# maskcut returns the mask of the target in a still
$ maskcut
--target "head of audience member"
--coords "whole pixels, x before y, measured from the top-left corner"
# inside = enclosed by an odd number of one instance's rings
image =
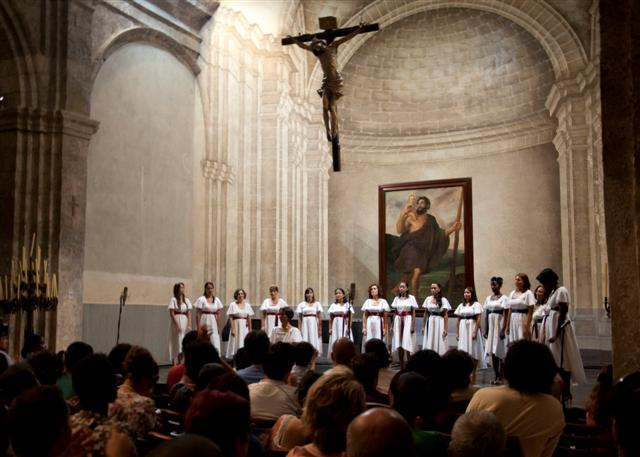
[[[246,399],[232,392],[223,392],[209,389],[205,389],[197,394],[192,401],[185,417],[185,429],[187,433],[197,434],[208,438],[218,445],[225,457],[247,456],[248,442],[250,427],[250,404]]]
[[[449,349],[442,357],[444,369],[447,380],[447,384],[452,391],[467,389],[471,382],[471,378],[474,368],[474,362],[472,358],[467,352],[456,349]]]
[[[294,345],[295,351],[295,365],[299,367],[304,367],[308,368],[312,366],[312,363],[315,359],[317,355],[317,351],[315,347],[311,344],[305,341],[303,341]]]
[[[405,419],[395,410],[388,408],[374,408],[364,412],[355,418],[350,424],[347,431],[346,457],[412,457],[416,455],[415,445],[411,429]]]
[[[367,341],[364,347],[365,353],[371,353],[375,355],[377,359],[379,368],[386,368],[390,365],[391,361],[391,356],[388,349],[386,345],[383,341],[379,339],[374,338]]]
[[[32,368],[34,373],[40,384],[45,385],[54,385],[62,374],[62,367],[59,359],[56,354],[46,351],[34,352],[28,357],[27,362]]]
[[[117,390],[115,373],[105,354],[94,354],[80,360],[77,364],[72,375],[72,379],[73,387],[79,399],[82,409],[86,410],[99,414],[106,415],[108,411],[108,405],[116,399]]]
[[[350,367],[352,361],[356,354],[356,348],[354,343],[348,338],[343,337],[336,340],[332,347],[331,358],[333,366],[342,365]]]
[[[1,318],[0,321],[0,351],[2,351],[7,352],[9,348],[9,324],[4,322]]]
[[[238,375],[234,372],[228,371],[223,374],[214,377],[208,385],[208,389],[223,392],[232,392],[249,401],[250,401],[250,395],[247,383]]]
[[[612,398],[612,430],[614,438],[618,445],[619,453],[620,457],[640,456],[640,441],[637,436],[638,413],[640,410],[640,370],[621,378],[614,386]]]
[[[185,348],[192,343],[198,340],[199,336],[199,334],[197,330],[192,330],[188,332],[187,332],[182,339],[181,344],[181,351],[184,352]]]
[[[510,387],[522,393],[550,393],[555,376],[559,371],[552,354],[546,345],[537,342],[526,340],[520,340],[510,344],[504,363],[504,376],[509,386]]]
[[[296,390],[297,399],[300,405],[304,405],[307,396],[309,391],[312,386],[323,374],[310,370],[305,373],[301,379]]]
[[[264,330],[252,330],[245,336],[244,343],[244,347],[248,360],[252,365],[259,366],[263,364],[264,357],[269,349],[270,341],[268,336]]]
[[[391,381],[389,392],[391,407],[397,411],[402,415],[412,428],[427,430],[432,430],[436,428],[437,415],[447,407],[448,394],[440,388],[429,385],[428,381],[421,375],[415,372],[406,371],[397,373]]]
[[[24,344],[21,353],[22,359],[25,360],[33,353],[40,352],[46,350],[44,339],[40,335],[33,333],[29,333],[25,335]]]
[[[118,383],[122,382],[126,376],[126,371],[124,367],[125,360],[128,354],[132,347],[132,345],[128,343],[119,343],[111,349],[108,355],[108,359],[115,371]]]
[[[65,370],[68,374],[72,374],[78,362],[85,357],[89,356],[93,354],[93,348],[88,344],[81,341],[77,341],[70,344],[69,345],[64,355],[64,364]]]
[[[411,355],[406,365],[406,371],[410,371],[415,372],[423,376],[426,380],[431,389],[440,389],[446,392],[447,397],[451,390],[447,383],[444,362],[442,358],[437,352],[430,350],[420,350]]]
[[[198,378],[200,371],[205,364],[210,363],[220,363],[221,361],[217,349],[208,341],[197,340],[185,347],[184,353],[185,369],[185,375],[191,383],[195,384]]]
[[[589,398],[586,403],[587,421],[587,425],[597,425],[605,427],[609,427],[611,423],[611,399],[613,392],[613,368],[611,364],[603,367],[598,376]]]
[[[343,452],[346,448],[346,433],[349,423],[357,416],[365,410],[365,391],[361,385],[350,372],[337,372],[330,374],[325,374],[313,384],[306,398],[302,419],[312,442],[325,454]]]
[[[291,344],[280,342],[278,342],[271,347],[265,356],[263,364],[264,374],[266,378],[276,381],[286,382],[288,378],[294,363],[295,353],[295,349]]]
[[[125,358],[124,363],[124,371],[126,374],[126,381],[134,390],[137,393],[144,396],[151,396],[155,385],[158,380],[159,370],[158,365],[149,351],[143,347],[137,346],[132,346]]]
[[[201,369],[198,375],[196,383],[196,390],[199,391],[203,390],[208,387],[210,382],[217,377],[227,373],[227,369],[222,365],[218,363],[206,363]]]
[[[38,385],[38,381],[30,366],[26,363],[20,363],[10,366],[0,377],[0,395],[6,407],[10,406],[12,401],[24,390]]]
[[[351,367],[355,377],[363,386],[367,395],[375,391],[377,386],[379,369],[377,357],[374,354],[368,353],[355,356],[352,361]]]
[[[176,438],[166,442],[154,448],[148,456],[149,457],[224,457],[218,445],[213,442],[209,439],[199,435],[193,434],[184,434]]]
[[[251,364],[248,359],[247,354],[244,347],[239,349],[236,353],[233,358],[233,362],[234,368],[238,370],[249,367]]]
[[[279,313],[280,325],[284,328],[288,328],[292,321],[294,316],[294,312],[291,308],[287,306],[280,309]]]
[[[492,457],[501,455],[505,448],[506,444],[506,434],[500,421],[493,413],[486,411],[479,411],[465,414],[460,417],[453,426],[449,448],[451,457]]]
[[[57,456],[63,453],[69,443],[71,432],[69,422],[69,415],[67,406],[58,388],[51,386],[36,386],[28,389],[23,392],[15,399],[8,413],[8,430],[14,454],[18,457],[26,457]]]

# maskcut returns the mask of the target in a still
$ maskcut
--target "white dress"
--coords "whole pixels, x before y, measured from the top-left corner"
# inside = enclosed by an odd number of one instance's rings
[[[565,325],[562,333],[556,339],[553,343],[549,342],[549,338],[555,337],[558,330],[559,314],[559,303],[566,303],[570,306],[570,297],[568,291],[565,287],[558,287],[549,297],[547,301],[546,308],[548,312],[544,322],[544,331],[548,346],[554,356],[557,366],[567,371],[571,372],[571,379],[578,384],[586,384],[586,378],[582,361],[577,342],[573,325],[568,315],[566,317]]]
[[[460,320],[459,324],[458,345],[458,349],[469,353],[471,357],[479,361],[483,361],[483,340],[480,329],[477,329],[476,316],[482,315],[482,304],[475,302],[471,305],[459,304],[454,313]],[[475,340],[473,337],[474,330],[477,330]]]
[[[432,350],[442,355],[448,350],[447,337],[443,337],[444,325],[444,314],[452,309],[450,304],[446,298],[442,297],[441,302],[441,306],[434,302],[434,296],[428,296],[423,303],[422,307],[425,309],[425,318],[427,321],[422,344],[422,349]]]
[[[392,351],[394,352],[402,348],[410,353],[414,353],[416,344],[415,337],[415,333],[412,332],[413,328],[412,311],[419,307],[413,295],[409,295],[406,299],[396,296],[390,307],[396,310],[396,314],[394,318],[393,336],[392,343]]]
[[[249,324],[248,320],[254,315],[254,311],[249,303],[245,302],[242,308],[234,301],[229,304],[226,315],[231,319],[231,325],[235,333],[235,337],[230,331],[229,340],[226,350],[226,358],[230,359],[234,357],[238,350],[244,347],[244,340],[248,332]]]
[[[333,345],[339,338],[346,337],[353,341],[353,336],[350,323],[350,319],[346,319],[348,315],[353,313],[353,307],[349,304],[344,304],[332,303],[328,310],[329,317],[333,315],[333,321],[331,329],[332,331],[329,346],[329,354],[331,352]],[[349,325],[347,329],[347,324]]]
[[[366,332],[365,341],[372,339],[383,339],[382,333],[383,325],[384,313],[390,311],[388,303],[384,298],[380,298],[377,302],[372,299],[367,299],[361,308],[363,313],[368,312],[366,324]]]
[[[322,355],[322,340],[319,335],[318,328],[319,323],[317,315],[319,312],[322,316],[323,310],[322,305],[317,301],[313,303],[303,302],[299,303],[296,309],[296,313],[298,317],[299,323],[298,325],[301,331],[302,336],[302,340],[307,342],[314,346],[318,352],[319,355]]]
[[[286,331],[280,326],[275,327],[272,331],[270,335],[270,343],[273,344],[280,342],[287,343],[298,343],[302,341],[302,337],[301,333],[299,329],[290,324],[288,329]]]
[[[261,313],[262,312],[266,312],[266,322],[264,330],[268,334],[266,335],[271,335],[272,329],[279,325],[279,321],[278,317],[280,309],[288,306],[284,300],[280,298],[277,304],[273,304],[270,298],[266,298],[263,302],[259,309]]]
[[[506,310],[508,299],[506,295],[502,295],[496,300],[492,300],[492,296],[488,296],[485,301],[483,307],[484,311],[488,313],[487,322],[487,339],[485,345],[485,349],[484,353],[487,363],[492,363],[492,356],[496,356],[500,359],[504,359],[506,352],[507,338],[499,338],[504,324],[504,314]]]
[[[547,313],[546,310],[546,305],[540,304],[534,305],[534,309],[532,317],[531,330],[532,340],[540,342],[545,343],[543,328],[543,324],[542,323]]]
[[[185,297],[185,303],[181,303],[179,307],[174,296],[172,297],[168,307],[169,310],[175,310],[175,320],[178,324],[177,328],[173,320],[170,323],[169,359],[172,363],[177,360],[177,358],[181,351],[182,340],[187,332],[188,324],[188,313],[190,313],[193,307],[190,301]]]
[[[214,297],[213,303],[208,303],[206,297],[200,296],[193,307],[202,312],[198,326],[198,328],[207,327],[212,345],[217,349],[219,354],[221,349],[220,344],[220,340],[218,318],[220,312],[223,308],[223,304],[218,297]]]
[[[528,290],[518,295],[515,290],[510,293],[508,298],[507,307],[510,311],[509,333],[508,338],[508,344],[525,338],[524,331],[528,313],[529,307],[533,307],[536,301],[532,291]]]

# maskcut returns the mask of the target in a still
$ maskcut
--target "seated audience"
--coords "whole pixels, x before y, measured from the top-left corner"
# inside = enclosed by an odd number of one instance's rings
[[[46,350],[44,339],[40,335],[33,333],[29,333],[25,335],[23,347],[21,351],[21,356],[23,361],[26,361],[31,354],[39,352]]]
[[[10,366],[14,363],[8,352],[9,350],[9,325],[0,319],[0,375]]]
[[[269,348],[270,343],[267,334],[262,330],[252,330],[246,335],[244,342],[244,347],[248,359],[251,365],[248,367],[237,371],[238,375],[244,379],[249,384],[257,383],[264,377],[263,362],[265,356]]]
[[[406,371],[416,372],[424,377],[431,388],[437,388],[445,390],[448,396],[451,389],[447,384],[447,380],[444,361],[438,353],[432,350],[423,349],[418,351],[411,355],[406,366]]]
[[[474,360],[467,352],[456,349],[449,349],[442,357],[444,364],[444,371],[446,375],[448,385],[451,391],[450,397],[450,401],[454,403],[467,403],[473,396],[478,389],[477,387],[471,385],[471,379],[474,369]]]
[[[250,409],[249,402],[244,398],[232,392],[222,392],[215,390],[205,389],[197,394],[192,401],[185,417],[185,432],[193,434],[197,434],[208,438],[219,446],[224,456],[229,457],[242,457],[248,455],[248,449],[250,426]]]
[[[507,386],[483,388],[476,392],[468,405],[467,412],[484,411],[493,412],[501,422],[508,436],[518,437],[523,457],[551,457],[563,431],[565,422],[561,403],[549,393],[558,369],[552,354],[546,346],[540,343],[526,340],[520,340],[510,345],[504,363],[504,376],[508,384]]]
[[[186,347],[190,344],[194,342],[198,339],[198,332],[194,330],[186,333],[181,342],[181,353],[182,357],[178,357],[181,359],[179,363],[171,367],[167,375],[166,386],[169,390],[176,384],[181,380],[184,375],[185,371],[184,358],[184,351]]]
[[[263,365],[264,371],[264,378],[258,383],[250,384],[249,389],[251,401],[251,419],[268,420],[275,420],[284,414],[300,415],[300,408],[295,393],[295,388],[286,384],[294,361],[293,346],[286,343],[276,343],[266,354]]]
[[[240,370],[248,367],[251,365],[248,358],[244,347],[239,349],[236,353],[233,358],[233,366],[236,370]]]
[[[55,385],[58,379],[62,374],[62,368],[59,360],[56,354],[54,354],[48,351],[39,351],[31,354],[27,360],[27,362],[31,367],[36,377],[41,385]]]
[[[357,355],[352,361],[352,369],[355,377],[364,387],[366,394],[366,400],[368,407],[371,405],[388,405],[389,403],[388,395],[382,394],[376,390],[378,379],[379,366],[377,357],[373,354],[370,353]]]
[[[390,369],[391,360],[391,356],[385,343],[379,339],[371,339],[366,342],[364,347],[365,353],[371,353],[375,355],[378,361],[378,366],[379,368],[377,390],[384,395],[388,395],[391,380],[398,371]]]
[[[613,392],[613,369],[611,364],[602,369],[597,378],[597,381],[586,403],[586,424],[596,426],[610,427],[611,423],[611,399]]]
[[[64,354],[64,366],[65,372],[58,380],[56,384],[62,392],[64,399],[68,401],[73,397],[75,397],[75,392],[72,383],[72,375],[76,365],[83,358],[93,354],[93,348],[85,342],[77,341],[70,344]]]
[[[70,424],[74,431],[81,428],[88,428],[92,430],[93,443],[91,455],[95,457],[106,455],[108,450],[114,453],[109,455],[127,456],[135,455],[135,448],[132,441],[126,435],[121,424],[112,421],[107,417],[109,404],[116,399],[117,390],[114,371],[104,354],[95,354],[84,358],[77,363],[73,375],[73,387],[78,397],[82,410],[71,416]]]
[[[215,378],[224,374],[228,372],[227,368],[221,364],[217,363],[206,363],[201,369],[198,375],[195,388],[196,391],[201,391],[208,387],[211,381]]]
[[[196,384],[200,371],[205,364],[212,363],[216,363],[221,364],[218,352],[214,346],[209,341],[197,340],[185,347],[184,358],[186,371],[182,379],[172,387],[169,393],[171,408],[180,413],[185,413],[189,406],[191,400],[195,394]]]
[[[3,403],[5,408],[8,408],[13,400],[23,391],[31,387],[37,386],[38,382],[33,371],[29,365],[25,363],[19,363],[11,366],[0,376],[0,391],[1,403]]]
[[[611,409],[612,411],[612,430],[614,438],[618,446],[618,457],[635,457],[640,455],[640,441],[637,436],[638,430],[638,416],[640,409],[640,370],[626,376],[616,383],[613,390]]]
[[[291,324],[295,312],[289,307],[280,308],[279,315],[279,325],[273,328],[271,332],[270,339],[271,345],[279,342],[292,343],[298,343],[302,341],[302,336],[300,330]]]
[[[348,427],[347,434],[346,457],[415,457],[416,452],[411,430],[405,419],[398,413],[392,409],[386,408],[373,408],[357,416]]]
[[[348,338],[343,337],[336,340],[332,346],[331,355],[331,359],[333,367],[325,372],[325,375],[341,372],[347,372],[352,373],[351,368],[351,363],[356,354],[356,345]]]
[[[303,376],[309,371],[315,369],[315,362],[317,355],[317,351],[315,347],[306,341],[304,341],[294,345],[295,351],[295,363],[289,378],[289,384],[295,387],[297,387]]]
[[[125,360],[129,352],[132,347],[132,345],[128,343],[119,343],[111,349],[107,357],[114,370],[116,374],[116,382],[118,386],[122,384],[126,376],[126,372],[124,366]]]
[[[306,425],[311,443],[304,446],[294,448],[288,453],[288,457],[305,456],[313,456],[320,457],[338,455],[346,450],[346,435],[347,427],[353,419],[365,410],[365,393],[362,387],[349,372],[335,372],[337,373],[322,376],[313,384],[307,396],[302,418]]]
[[[454,425],[451,435],[451,440],[449,445],[450,457],[495,457],[500,455],[504,451],[506,444],[506,437],[505,432],[498,418],[492,413],[485,411],[468,413],[460,417]]]
[[[223,457],[223,455],[218,445],[217,445],[209,439],[199,435],[193,434],[183,434],[180,437],[173,439],[158,446],[149,453],[147,457]]]
[[[109,414],[111,419],[124,425],[127,432],[132,440],[143,439],[146,434],[159,426],[154,401],[150,398],[158,378],[159,369],[157,364],[148,350],[138,346],[132,346],[124,361],[123,369],[125,374],[125,379],[118,389],[116,401],[110,405]]]

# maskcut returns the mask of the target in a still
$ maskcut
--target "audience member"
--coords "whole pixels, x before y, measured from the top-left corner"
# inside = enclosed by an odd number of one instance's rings
[[[293,326],[291,322],[295,313],[290,307],[286,306],[279,310],[279,325],[273,328],[270,335],[269,334],[271,345],[279,342],[290,343],[290,344],[302,342],[302,335],[299,329]]]
[[[264,375],[263,364],[264,357],[269,349],[270,344],[268,335],[262,330],[252,330],[246,335],[244,342],[244,347],[248,359],[251,365],[248,367],[237,371],[238,375],[244,379],[249,385],[256,383],[263,379]]]
[[[1,320],[0,321],[0,375],[10,366],[14,363],[8,352],[9,350],[9,325]]]
[[[221,364],[217,363],[207,363],[202,367],[200,371],[196,382],[195,389],[198,392],[208,387],[211,381],[215,378],[228,372],[227,368]]]
[[[365,353],[371,353],[375,355],[378,361],[378,365],[379,369],[378,378],[377,391],[385,395],[388,395],[391,380],[398,371],[390,368],[391,360],[391,356],[386,345],[382,340],[373,338],[367,341],[364,347]]]
[[[626,376],[616,383],[613,390],[612,401],[612,430],[614,438],[618,446],[618,457],[637,457],[640,453],[640,441],[637,435],[638,425],[638,413],[640,410],[640,370]]]
[[[379,365],[377,357],[372,353],[366,354],[356,355],[352,361],[352,369],[355,377],[364,387],[366,394],[366,401],[368,405],[388,405],[389,403],[388,395],[382,394],[376,390],[378,379]]]
[[[114,369],[116,376],[116,383],[118,386],[123,383],[125,378],[127,374],[124,366],[125,360],[128,354],[132,347],[132,345],[128,343],[119,343],[111,349],[107,357],[110,363]]]
[[[234,356],[233,361],[233,365],[236,370],[240,370],[248,367],[251,365],[248,358],[244,347],[239,349]]]
[[[222,364],[217,350],[209,341],[198,340],[186,346],[184,351],[185,373],[179,383],[175,384],[171,389],[169,393],[170,403],[173,409],[180,413],[185,413],[189,406],[189,404],[195,393],[197,379],[201,369],[205,364],[212,363]]]
[[[91,453],[94,456],[102,456],[107,454],[107,447],[118,456],[126,456],[135,455],[135,449],[132,442],[126,435],[121,425],[110,420],[107,415],[109,403],[115,401],[117,391],[115,380],[115,373],[104,354],[94,354],[79,361],[75,367],[72,379],[74,389],[79,399],[82,410],[71,416],[71,426],[73,430],[84,428],[91,428],[94,441]]]
[[[171,367],[167,375],[166,386],[169,390],[183,378],[185,371],[184,356],[179,363]],[[184,354],[185,347],[194,342],[198,339],[198,332],[194,330],[186,333],[181,342],[181,351],[182,357]]]
[[[234,372],[225,370],[225,372],[218,375],[211,380],[207,388],[211,390],[217,390],[223,392],[232,392],[249,401],[250,401],[250,397],[249,388],[246,382]]]
[[[447,384],[444,362],[441,356],[436,352],[432,350],[420,350],[411,355],[406,366],[406,371],[416,372],[424,377],[430,387],[446,390],[448,396],[451,391]]]
[[[41,351],[33,353],[28,357],[27,362],[31,367],[40,384],[45,385],[56,385],[57,380],[62,374],[62,367],[60,366],[60,362],[56,354],[54,354],[48,351]]]
[[[62,392],[64,400],[68,400],[75,396],[75,392],[73,388],[72,379],[72,375],[76,365],[83,358],[93,354],[93,349],[89,344],[79,341],[77,341],[70,344],[64,354],[64,366],[65,372],[58,380],[56,384]]]
[[[158,446],[149,453],[147,457],[223,457],[223,455],[218,445],[217,445],[209,439],[199,435],[193,434],[183,434],[177,438],[173,439]]]
[[[187,433],[197,434],[208,438],[219,446],[224,457],[247,456],[250,426],[250,406],[247,400],[234,393],[205,389],[197,394],[194,398],[185,417],[185,429]]]
[[[39,385],[37,379],[30,366],[25,363],[20,363],[10,366],[0,377],[0,395],[6,408],[10,406],[12,401],[23,391],[31,387]]]
[[[326,375],[342,372],[351,372],[351,363],[356,354],[356,347],[352,340],[344,337],[336,340],[332,346],[331,355],[331,359],[333,367],[325,372]]]
[[[26,333],[24,340],[24,344],[21,353],[22,360],[26,361],[31,354],[42,351],[47,350],[43,339],[40,335],[33,333]]]
[[[442,357],[444,364],[444,371],[446,375],[447,383],[451,391],[450,400],[455,403],[467,403],[479,388],[471,385],[471,379],[474,369],[474,362],[471,356],[467,352],[456,349],[449,349]]]
[[[563,431],[565,422],[561,403],[549,393],[558,369],[552,354],[546,346],[540,343],[526,340],[520,340],[510,345],[504,363],[504,375],[508,386],[484,388],[475,393],[468,406],[467,412],[484,411],[493,412],[501,422],[507,435],[517,437],[520,442],[523,457],[551,457]]]
[[[398,412],[388,408],[373,408],[357,416],[350,424],[347,431],[346,457],[412,457],[417,455],[411,430],[407,422]]]
[[[613,369],[612,365],[608,365],[603,367],[597,378],[597,381],[586,403],[586,422],[588,425],[597,426],[610,427],[611,423],[611,400],[613,392]]]
[[[263,360],[264,378],[258,383],[250,384],[249,389],[251,401],[251,418],[265,420],[275,420],[284,414],[300,415],[300,408],[295,393],[295,388],[287,384],[288,379],[294,360],[293,346],[286,343],[277,343],[270,348]]]
[[[288,457],[305,456],[311,455],[318,457],[337,455],[346,450],[346,433],[349,423],[357,416],[365,410],[365,393],[363,388],[355,379],[352,373],[344,371],[324,375],[313,384],[306,399],[302,418],[306,425],[311,443],[304,446],[294,448],[288,453]]]
[[[150,397],[158,379],[159,367],[148,350],[138,346],[132,346],[124,361],[123,368],[125,375],[125,379],[118,389],[116,401],[110,405],[109,416],[116,422],[123,424],[132,440],[143,439],[146,434],[159,426],[154,402]]]
[[[506,437],[505,432],[498,418],[492,413],[485,411],[480,411],[465,414],[456,421],[452,430],[449,448],[451,457],[493,457],[498,456],[504,451],[506,444]]]
[[[303,376],[309,371],[315,369],[315,360],[317,356],[317,350],[311,343],[304,341],[294,345],[295,351],[295,363],[292,369],[289,379],[289,384],[295,387],[297,387]]]

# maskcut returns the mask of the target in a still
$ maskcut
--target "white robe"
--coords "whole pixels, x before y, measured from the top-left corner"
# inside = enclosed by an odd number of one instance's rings
[[[266,298],[263,302],[259,309],[261,313],[266,311],[267,315],[265,317],[265,326],[264,331],[268,334],[266,335],[271,335],[271,333],[276,326],[279,325],[279,320],[278,316],[280,309],[288,306],[284,300],[280,298],[277,304],[273,304],[270,298]]]
[[[454,314],[460,318],[458,340],[458,349],[467,352],[473,358],[481,362],[484,367],[483,357],[484,353],[482,332],[477,327],[475,316],[482,314],[482,306],[477,301],[470,305],[459,304],[454,313]],[[473,338],[473,333],[476,329],[476,338]]]
[[[422,307],[425,309],[426,328],[423,336],[422,349],[432,350],[442,355],[448,350],[447,337],[443,337],[444,325],[445,320],[443,316],[452,308],[446,297],[442,297],[440,306],[434,302],[434,296],[428,296],[423,303]],[[429,315],[429,313],[437,313],[442,315]]]
[[[504,315],[507,311],[506,309],[508,300],[508,296],[502,295],[496,300],[492,300],[492,296],[488,296],[485,301],[483,307],[484,311],[488,313],[487,320],[487,338],[484,353],[487,363],[492,364],[492,356],[495,356],[503,360],[506,354],[507,337],[501,338],[500,336],[504,323]]]
[[[218,317],[223,308],[223,304],[218,297],[214,297],[213,303],[208,303],[206,297],[202,296],[197,299],[197,300],[193,307],[197,310],[201,310],[202,312],[200,319],[198,323],[198,328],[206,327],[210,338],[211,344],[217,349],[219,354],[221,354],[220,338],[219,331],[219,322]]]
[[[353,342],[353,336],[350,324],[347,329],[347,316],[353,313],[353,307],[349,304],[341,304],[333,303],[328,310],[329,316],[334,315],[333,319],[331,336],[329,344],[329,353],[331,353],[333,345],[339,338],[345,337],[351,339]]]
[[[526,338],[524,333],[529,309],[535,305],[536,301],[532,291],[528,290],[517,296],[516,295],[517,292],[515,290],[510,293],[508,298],[507,307],[510,311],[510,316],[508,342],[508,344]]]
[[[229,304],[226,315],[231,319],[231,327],[235,332],[235,337],[230,330],[228,345],[226,349],[226,358],[230,359],[234,357],[238,350],[244,347],[244,340],[249,330],[249,324],[248,320],[255,314],[250,304],[245,302],[241,309],[235,301]]]
[[[410,353],[415,353],[416,339],[415,334],[412,330],[414,325],[413,321],[412,310],[418,309],[418,305],[413,295],[410,295],[406,298],[402,299],[397,295],[392,303],[391,308],[395,309],[397,313],[394,318],[393,336],[392,343],[392,351],[395,352],[400,348],[402,348]],[[398,314],[409,313],[403,316]]]
[[[322,355],[322,340],[317,329],[319,324],[317,315],[319,312],[322,317],[323,307],[319,302],[315,301],[314,303],[303,302],[299,303],[296,309],[296,313],[298,317],[298,326],[302,335],[302,340],[307,342],[314,346],[318,352],[318,355]]]
[[[380,298],[377,303],[372,299],[367,299],[362,306],[362,312],[379,313],[379,315],[368,315],[366,323],[366,335],[364,339],[365,342],[374,338],[382,340],[383,338],[382,334],[383,324],[383,313],[391,311],[390,310],[388,303],[384,298]]]
[[[183,339],[188,330],[188,314],[175,314],[175,320],[178,324],[177,328],[173,319],[170,323],[169,358],[172,363],[176,362],[181,350],[182,339]],[[190,301],[185,297],[185,303],[181,303],[179,307],[174,296],[172,297],[167,309],[185,313],[190,313],[193,307]]]

